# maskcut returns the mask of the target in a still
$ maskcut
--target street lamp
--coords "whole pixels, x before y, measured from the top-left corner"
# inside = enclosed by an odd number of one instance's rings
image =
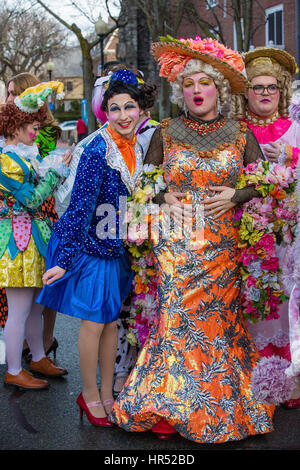
[[[52,73],[54,69],[54,64],[50,59],[46,64],[46,69],[48,73],[49,79],[50,82],[52,79]],[[48,98],[49,107],[52,112],[54,110],[54,106],[53,95],[51,94]]]
[[[104,65],[104,40],[109,30],[107,23],[102,19],[101,15],[99,15],[99,17],[96,23],[95,24],[95,30],[97,35],[98,35],[100,46],[100,69],[101,73],[102,73]]]
[[[46,67],[49,77],[49,81],[51,81],[52,77],[52,73],[54,69],[54,63],[50,60],[46,63]]]

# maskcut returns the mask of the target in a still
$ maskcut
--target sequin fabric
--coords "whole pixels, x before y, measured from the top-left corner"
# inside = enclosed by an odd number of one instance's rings
[[[92,256],[108,258],[120,257],[124,252],[122,233],[122,204],[133,189],[142,172],[142,151],[138,142],[135,146],[136,164],[133,176],[131,176],[127,166],[121,154],[109,133],[104,127],[86,146],[81,156],[76,175],[69,206],[58,222],[54,224],[54,230],[61,242],[58,260],[58,265],[67,270],[73,268],[77,256],[82,251]]]
[[[230,146],[238,144],[241,127],[240,123],[231,119],[226,120],[225,125],[215,131],[212,139],[210,133],[199,135],[197,131],[185,126],[181,118],[177,118],[173,120],[168,132],[169,134],[168,141],[171,137],[178,142],[183,143],[185,147],[191,149],[197,157],[209,157],[214,153],[229,145]],[[162,156],[164,152],[164,144],[162,136],[162,130],[164,123],[154,132],[146,157],[146,162],[156,166],[162,164]],[[243,155],[244,166],[259,159],[265,159],[254,134],[245,124],[243,130],[246,136],[246,143]],[[253,188],[249,187],[236,190],[232,200],[237,203],[243,203],[248,201],[254,197],[259,197],[259,194]],[[220,113],[218,117],[210,121],[203,121],[200,119],[194,120],[199,124],[203,124],[203,122],[215,123],[222,121],[223,117]],[[161,192],[155,199],[156,204],[162,204],[164,201],[164,196]],[[187,116],[191,119],[191,115]]]
[[[39,134],[36,140],[37,145],[39,150],[39,153],[42,159],[47,156],[49,152],[54,150],[56,147],[58,136],[60,133],[56,127],[51,126],[47,126],[40,129]],[[44,202],[42,206],[42,210],[45,214],[51,221],[53,223],[57,221],[58,217],[57,213],[55,209],[56,201],[53,195]]]
[[[42,277],[44,273],[45,263],[44,257],[39,252],[31,235],[31,237],[27,249],[23,252],[19,251],[15,258],[12,260],[7,249],[0,260],[0,286],[11,287],[35,287],[42,288],[43,286]]]
[[[250,435],[267,433],[273,430],[272,419],[274,407],[257,403],[251,393],[251,372],[260,357],[245,327],[240,306],[240,288],[238,238],[238,230],[233,224],[234,218],[233,209],[218,218],[203,216],[203,243],[196,245],[187,236],[179,239],[173,231],[167,239],[159,238],[153,247],[158,279],[158,308],[155,323],[132,371],[123,389],[116,400],[110,417],[111,421],[130,432],[139,432],[149,430],[163,418],[185,438],[200,443],[218,443],[242,439]],[[176,140],[171,121],[163,128],[164,150],[164,166],[167,185],[173,191],[188,192],[189,199],[194,205],[212,194],[209,186],[222,185],[234,186],[242,170],[247,133],[241,133],[238,125],[235,137],[231,136],[232,143],[201,159],[184,142]]]

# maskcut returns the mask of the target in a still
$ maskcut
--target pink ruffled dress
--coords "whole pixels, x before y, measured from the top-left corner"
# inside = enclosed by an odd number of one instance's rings
[[[265,147],[271,142],[283,143],[282,151],[278,163],[296,168],[300,152],[300,125],[290,120],[289,118],[279,117],[275,122],[265,125],[257,121],[257,123],[245,121],[256,137],[260,145],[263,152],[265,152]],[[276,355],[290,361],[289,332],[288,301],[280,306],[278,319],[260,321],[256,325],[249,321],[247,323],[248,328],[254,340],[261,355],[265,357]],[[286,256],[287,247],[277,246],[277,254],[279,258],[280,265],[281,267]]]

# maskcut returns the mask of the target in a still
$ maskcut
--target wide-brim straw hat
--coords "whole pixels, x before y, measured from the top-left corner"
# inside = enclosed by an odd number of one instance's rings
[[[285,51],[281,49],[269,47],[257,47],[255,49],[243,54],[243,58],[245,63],[246,69],[249,63],[258,58],[263,58],[265,57],[269,59],[274,60],[284,67],[293,75],[297,73],[298,69],[297,64],[295,59],[292,55]]]
[[[151,53],[159,63],[160,67],[160,75],[172,82],[176,80],[177,75],[182,71],[190,59],[198,59],[209,64],[223,74],[224,77],[229,81],[232,93],[237,94],[241,93],[245,90],[247,83],[247,79],[244,73],[244,62],[241,55],[237,52],[226,47],[217,41],[210,39],[202,39],[198,36],[194,39],[185,39],[177,40],[168,35],[166,38],[162,37],[160,41],[152,44],[151,49]]]

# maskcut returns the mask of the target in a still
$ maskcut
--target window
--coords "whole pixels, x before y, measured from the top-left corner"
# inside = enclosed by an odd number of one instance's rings
[[[273,46],[277,47],[284,48],[284,33],[283,12],[283,8],[282,4],[271,8],[266,9],[266,46]]]
[[[73,81],[67,81],[66,87],[68,92],[74,91],[73,90]]]
[[[216,0],[206,0],[206,9],[209,10],[207,9],[212,8],[218,5],[218,1]]]

